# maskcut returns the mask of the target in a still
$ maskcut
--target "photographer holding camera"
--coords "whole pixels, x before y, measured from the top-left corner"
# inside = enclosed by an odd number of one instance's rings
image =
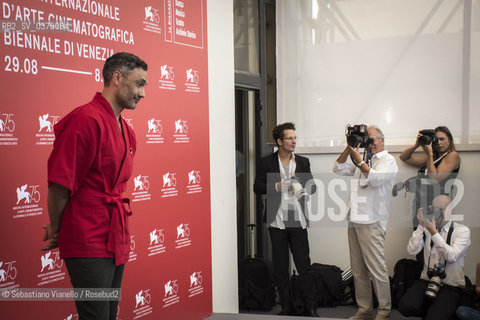
[[[357,313],[349,319],[358,319],[371,320],[373,307],[372,284],[378,299],[378,310],[375,320],[382,320],[389,319],[391,308],[390,283],[384,253],[384,244],[390,208],[391,191],[398,168],[394,157],[388,153],[384,146],[384,135],[378,127],[373,126],[368,128],[364,124],[347,128],[347,146],[337,159],[332,170],[337,174],[345,176],[354,176],[351,186],[349,203],[350,209],[348,215],[348,236],[351,266],[354,279],[356,301],[359,308]],[[359,151],[359,147],[366,147],[367,156],[363,159]],[[347,162],[349,156],[353,162]]]
[[[464,262],[467,250],[471,243],[470,238],[470,231],[468,227],[454,222],[450,220],[453,209],[451,205],[451,199],[445,195],[436,196],[425,214],[423,208],[419,209],[417,215],[419,226],[413,233],[408,243],[407,250],[410,255],[415,255],[424,249],[424,266],[420,280],[410,287],[400,301],[398,309],[402,315],[407,317],[414,316],[420,316],[424,319],[431,320],[448,320],[453,317],[460,302],[461,288],[465,286],[464,267]]]
[[[451,179],[455,179],[459,171],[461,160],[459,154],[456,152],[452,135],[449,129],[444,126],[440,126],[432,130],[421,130],[418,135],[414,145],[404,150],[400,155],[400,159],[409,165],[419,168],[416,182],[414,203],[413,204],[413,224],[415,229],[419,223],[416,217],[419,208],[426,208],[431,204],[434,197],[441,194],[450,194],[450,188],[445,189],[446,183]],[[421,146],[425,154],[419,155],[413,155],[413,152]]]
[[[308,221],[305,209],[305,202],[308,198],[308,193],[316,192],[316,187],[313,183],[310,189],[305,191],[305,186],[309,180],[313,181],[308,158],[294,154],[297,139],[293,122],[288,122],[276,126],[273,130],[273,137],[278,147],[278,151],[261,159],[257,166],[254,188],[255,194],[267,194],[267,200],[264,219],[268,227],[272,245],[275,274],[275,280],[282,308],[281,315],[293,315],[293,308],[289,292],[289,248],[292,253],[296,269],[300,276],[309,270],[311,263],[309,255],[309,247],[307,229]],[[312,306],[306,306],[311,316],[316,316],[316,309]]]

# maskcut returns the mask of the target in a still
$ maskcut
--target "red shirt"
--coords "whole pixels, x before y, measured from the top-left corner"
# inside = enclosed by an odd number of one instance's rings
[[[130,237],[128,227],[128,217],[131,213],[129,206],[129,199],[122,198],[122,194],[126,189],[126,184],[131,175],[136,146],[136,141],[134,133],[130,126],[121,118],[124,136],[122,136],[117,120],[110,105],[98,92],[91,102],[77,108],[67,115],[54,126],[56,139],[53,150],[48,161],[48,182],[62,185],[70,190],[70,196],[61,220],[58,242],[61,258],[82,257],[114,257],[117,265],[127,262],[130,249]]]

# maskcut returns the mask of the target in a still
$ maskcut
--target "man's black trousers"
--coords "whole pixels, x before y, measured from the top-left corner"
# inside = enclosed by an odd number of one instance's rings
[[[115,266],[114,258],[67,258],[65,261],[72,285],[75,288],[120,288],[123,276],[124,265]],[[79,316],[79,320],[116,320],[118,304],[118,300],[112,300],[108,301],[75,301],[76,308]]]
[[[298,274],[304,274],[310,267],[311,263],[309,255],[309,247],[307,230],[300,227],[294,228],[279,229],[270,227],[269,232],[271,238],[273,254],[273,260],[275,272],[275,281],[278,290],[281,306],[283,310],[289,310],[292,308],[289,293],[289,249],[292,253],[295,265]]]
[[[425,291],[429,282],[424,280],[419,280],[411,287],[407,291],[404,296],[400,299],[398,309],[402,315],[408,317],[412,316],[421,317],[426,320],[448,320],[454,317],[456,310],[460,303],[461,293],[461,288],[444,285],[440,288],[435,299],[432,299],[425,296]]]

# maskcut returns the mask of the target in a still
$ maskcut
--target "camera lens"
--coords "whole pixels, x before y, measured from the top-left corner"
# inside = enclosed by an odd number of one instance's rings
[[[360,136],[355,134],[351,134],[351,135],[347,137],[347,141],[350,146],[355,147],[356,147],[363,142],[363,138]]]
[[[432,277],[426,289],[425,294],[427,297],[432,299],[436,298],[438,292],[441,286],[441,281],[440,277],[436,276]]]

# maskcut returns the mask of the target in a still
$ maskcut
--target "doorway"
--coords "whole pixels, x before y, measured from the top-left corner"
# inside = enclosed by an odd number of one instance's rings
[[[256,198],[253,189],[253,185],[255,177],[258,144],[258,130],[256,125],[258,117],[257,112],[260,94],[259,90],[246,88],[237,87],[235,91],[235,118],[236,178],[237,210],[237,227],[238,259],[240,260],[248,256],[254,256],[258,253],[256,231],[252,226],[257,224]]]

